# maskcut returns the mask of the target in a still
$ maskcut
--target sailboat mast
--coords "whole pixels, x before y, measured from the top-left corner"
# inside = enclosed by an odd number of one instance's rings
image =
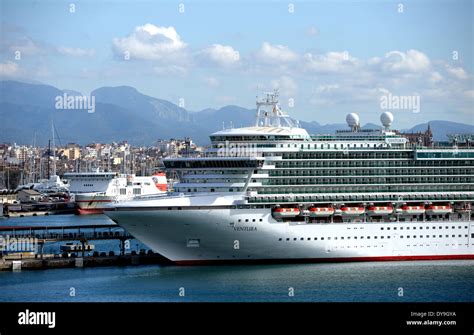
[[[35,165],[36,161],[35,157],[36,153],[36,132],[35,130],[34,136],[32,152],[30,163],[30,173],[28,182],[31,183],[32,183],[36,182],[35,178],[36,174],[36,167]]]
[[[55,147],[55,137],[54,126],[54,122],[52,119],[51,125],[52,129],[52,133],[53,149],[53,176],[56,176],[56,164]]]
[[[48,155],[47,168],[48,166],[47,171],[47,177],[49,181],[50,175],[50,163],[51,147],[51,140],[48,140]]]

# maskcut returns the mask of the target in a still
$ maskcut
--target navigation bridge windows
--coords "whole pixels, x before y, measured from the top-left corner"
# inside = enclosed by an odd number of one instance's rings
[[[223,142],[227,141],[246,142],[271,141],[284,141],[293,140],[301,141],[305,138],[300,136],[294,135],[267,135],[261,134],[263,135],[212,135],[210,138],[213,143]]]

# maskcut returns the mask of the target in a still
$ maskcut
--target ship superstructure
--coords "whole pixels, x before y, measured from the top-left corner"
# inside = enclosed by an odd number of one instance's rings
[[[251,127],[227,129],[211,134],[211,148],[199,157],[177,157],[164,160],[165,167],[179,175],[172,194],[159,198],[141,198],[115,205],[115,210],[105,213],[136,237],[162,255],[179,264],[198,264],[211,262],[248,261],[327,261],[417,259],[474,258],[474,224],[470,207],[474,199],[473,148],[455,144],[426,147],[409,143],[405,137],[390,129],[393,119],[392,113],[385,112],[381,115],[382,129],[362,130],[357,114],[350,113],[346,119],[350,128],[330,135],[310,135],[278,107],[278,92],[274,92],[257,101],[256,123]]]

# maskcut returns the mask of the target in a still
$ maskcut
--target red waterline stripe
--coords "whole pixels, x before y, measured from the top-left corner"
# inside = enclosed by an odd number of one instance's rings
[[[432,255],[410,256],[391,256],[369,257],[355,257],[333,258],[309,258],[287,259],[240,259],[206,260],[192,260],[172,261],[176,264],[181,265],[201,265],[224,264],[271,264],[294,263],[321,263],[344,262],[363,262],[386,261],[400,261],[423,260],[451,260],[474,259],[474,254],[463,254],[459,255]]]
[[[82,209],[78,208],[77,210],[80,215],[96,214],[100,214],[103,213],[103,209]]]

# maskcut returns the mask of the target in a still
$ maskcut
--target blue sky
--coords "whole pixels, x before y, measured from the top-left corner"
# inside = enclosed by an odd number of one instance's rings
[[[402,129],[427,120],[444,119],[474,124],[473,45],[473,1],[404,1],[402,11],[399,1],[278,1],[258,2],[242,1],[48,1],[1,1],[0,75],[2,79],[13,79],[46,83],[62,89],[72,89],[87,94],[98,87],[129,85],[146,94],[178,103],[181,98],[188,110],[197,111],[209,107],[218,108],[228,104],[253,107],[256,94],[276,88],[280,89],[282,107],[296,118],[323,123],[344,122],[345,113],[358,112],[362,123],[371,122],[378,123],[381,96],[389,94],[402,97],[420,96],[421,106],[419,114],[405,109],[391,110],[395,116],[395,125]],[[75,7],[75,13],[70,11],[71,2]],[[184,14],[180,9],[180,3],[184,3]]]

